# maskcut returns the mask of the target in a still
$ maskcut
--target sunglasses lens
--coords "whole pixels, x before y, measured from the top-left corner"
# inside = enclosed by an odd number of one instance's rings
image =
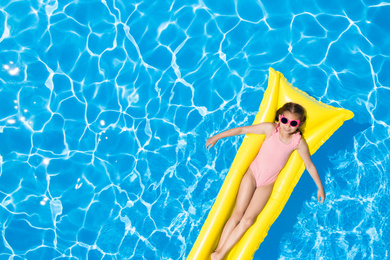
[[[283,124],[287,124],[288,122],[287,118],[282,117],[281,120],[281,121]]]
[[[299,123],[295,120],[292,120],[290,123],[290,124],[292,127],[296,127],[298,124]]]

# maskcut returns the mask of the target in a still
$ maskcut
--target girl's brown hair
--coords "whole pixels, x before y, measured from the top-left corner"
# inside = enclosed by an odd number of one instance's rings
[[[286,103],[285,103],[282,107],[277,110],[276,114],[275,121],[279,121],[279,115],[282,115],[284,111],[289,111],[289,112],[294,114],[298,114],[300,118],[300,126],[301,126],[305,123],[306,119],[306,112],[304,108],[300,105],[296,103],[290,102]]]

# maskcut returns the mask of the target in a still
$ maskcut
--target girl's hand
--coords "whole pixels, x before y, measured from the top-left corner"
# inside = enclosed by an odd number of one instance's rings
[[[318,200],[320,203],[323,203],[325,199],[325,194],[324,189],[319,189],[317,194]]]
[[[218,138],[215,136],[214,136],[210,138],[206,141],[206,148],[210,148],[214,146],[219,139],[220,138]]]

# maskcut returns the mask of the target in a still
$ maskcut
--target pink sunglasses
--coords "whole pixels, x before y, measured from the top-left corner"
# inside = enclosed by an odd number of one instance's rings
[[[300,122],[300,120],[291,120],[291,121],[283,115],[280,115],[279,117],[279,121],[284,124],[288,124],[289,123],[291,127],[298,127]]]

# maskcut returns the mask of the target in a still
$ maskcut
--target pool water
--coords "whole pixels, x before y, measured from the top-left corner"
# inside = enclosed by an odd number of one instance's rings
[[[317,203],[315,184],[305,172],[284,209],[255,255],[253,259],[389,259],[390,216],[389,183],[390,111],[388,107],[390,96],[390,2],[373,0],[351,1],[294,1],[281,0],[191,1],[37,0],[0,0],[0,222],[1,226],[0,259],[185,259],[192,247],[222,184],[243,137],[239,136],[222,140],[212,149],[206,151],[205,142],[209,136],[233,127],[252,124],[267,85],[269,66],[283,73],[291,83],[322,102],[354,111],[355,117],[343,125],[312,157],[325,186],[327,198],[324,204]]]

